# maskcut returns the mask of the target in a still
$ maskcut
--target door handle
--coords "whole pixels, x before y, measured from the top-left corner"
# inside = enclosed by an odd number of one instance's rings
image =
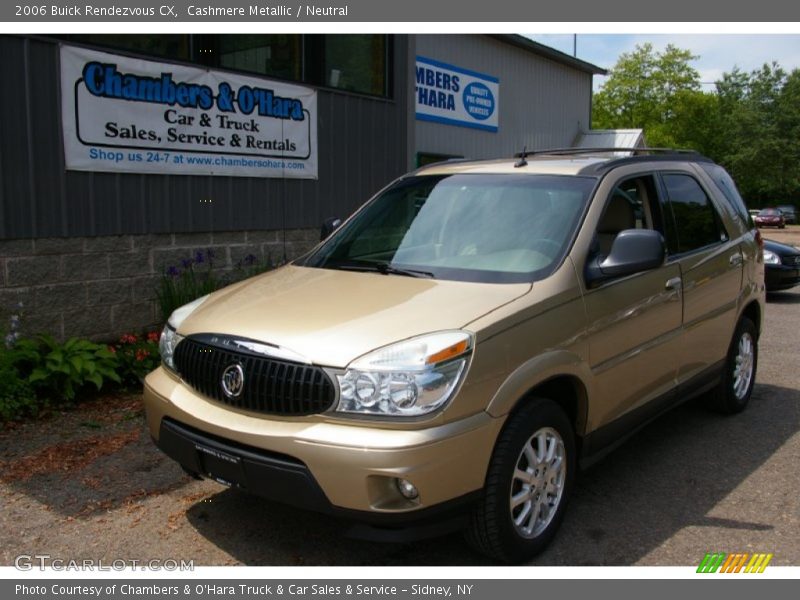
[[[670,290],[674,290],[680,292],[682,288],[682,279],[679,277],[675,277],[668,280],[665,285],[665,289]]]
[[[741,254],[737,252],[738,253],[732,254],[729,258],[729,264],[732,266],[738,266],[742,264],[743,260]]]

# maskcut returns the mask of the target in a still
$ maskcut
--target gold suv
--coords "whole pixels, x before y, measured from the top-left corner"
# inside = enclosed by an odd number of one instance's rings
[[[146,378],[145,397],[148,426],[158,446],[190,473],[275,500],[353,520],[355,536],[402,540],[463,528],[474,547],[497,559],[516,563],[535,555],[551,540],[562,519],[578,466],[595,460],[666,409],[701,394],[726,414],[744,410],[753,389],[764,303],[764,273],[760,238],[730,177],[720,166],[695,153],[653,151],[626,156],[606,151],[558,151],[493,161],[440,163],[403,176],[380,192],[305,256],[281,268],[215,292],[173,312],[161,338],[162,366]]]

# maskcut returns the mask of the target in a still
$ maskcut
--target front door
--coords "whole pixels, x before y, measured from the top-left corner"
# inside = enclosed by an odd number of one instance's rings
[[[613,422],[625,429],[628,418],[638,421],[673,401],[678,360],[681,349],[682,301],[680,264],[666,262],[662,267],[607,282],[585,293],[589,327],[590,361],[595,383],[594,398],[600,401],[592,403],[589,416],[590,428],[598,430],[593,445],[601,446],[613,441],[614,427],[605,427]],[[655,176],[647,174],[628,178],[617,182],[609,197],[595,234],[594,253],[608,254],[616,234],[625,229],[648,228],[663,232],[663,223]]]

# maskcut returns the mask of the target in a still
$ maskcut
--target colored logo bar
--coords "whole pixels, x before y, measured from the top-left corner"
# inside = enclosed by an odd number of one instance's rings
[[[697,569],[696,573],[763,573],[769,563],[773,557],[773,553],[733,553],[729,554],[718,552],[716,553],[707,553],[701,562]]]

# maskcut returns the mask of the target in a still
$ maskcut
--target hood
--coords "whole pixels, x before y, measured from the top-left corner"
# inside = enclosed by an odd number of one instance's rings
[[[772,240],[764,239],[764,247],[769,250],[781,256],[788,255],[796,255],[800,251],[797,247],[777,242]]]
[[[353,360],[374,349],[417,335],[448,329],[457,329],[530,291],[532,284],[491,284],[436,280],[366,272],[354,272],[289,265],[216,292],[184,321],[179,328],[180,334],[213,333],[237,336],[280,346],[303,356],[315,364],[334,367],[344,367]]]

